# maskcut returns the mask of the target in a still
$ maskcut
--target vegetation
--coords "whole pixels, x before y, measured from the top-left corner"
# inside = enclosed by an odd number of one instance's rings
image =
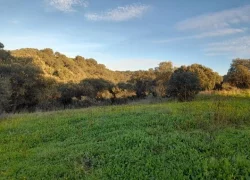
[[[3,49],[4,47],[4,46],[0,41],[0,49]]]
[[[199,80],[195,74],[190,72],[182,72],[178,70],[176,70],[174,74],[171,77],[168,84],[167,94],[172,97],[178,98],[179,101],[189,101],[193,100],[196,94],[200,91]]]
[[[223,97],[212,95],[199,95],[195,101],[182,103],[168,102],[157,104],[142,104],[101,107],[78,110],[69,110],[54,112],[14,115],[3,118],[0,123],[0,177],[4,179],[247,179],[250,175],[250,123],[249,98],[241,97]]]
[[[201,90],[210,90],[214,89],[215,86],[223,81],[222,77],[217,73],[215,72],[213,72],[213,70],[204,66],[198,64],[194,64],[185,68],[186,71],[194,73],[197,77],[198,77],[200,86],[199,84]]]
[[[40,110],[44,111],[53,110],[58,110],[68,108],[79,108],[99,105],[118,104],[123,104],[128,102],[145,98],[152,96],[160,98],[167,98],[171,97],[176,98],[181,101],[191,101],[199,91],[223,90],[230,91],[234,88],[250,88],[249,60],[239,59],[234,60],[227,74],[224,79],[211,69],[199,64],[193,64],[189,66],[183,66],[179,68],[174,67],[170,61],[160,63],[158,67],[152,68],[147,71],[121,72],[108,70],[104,65],[98,64],[96,60],[92,59],[86,59],[80,56],[73,58],[69,58],[62,54],[47,48],[42,50],[32,49],[22,49],[9,52],[2,49],[4,45],[0,49],[0,92],[1,96],[0,105],[0,114],[4,112],[10,112],[33,111]]]
[[[234,59],[232,63],[227,75],[225,79],[228,82],[233,86],[235,86],[239,88],[250,88],[250,58],[249,60],[239,59]]]
[[[0,92],[3,98],[0,102],[3,109],[0,111],[12,112],[14,113],[20,110],[24,109],[31,110],[37,106],[40,103],[54,97],[52,92],[54,91],[53,85],[56,83],[51,79],[45,78],[42,71],[39,67],[35,66],[31,63],[31,59],[27,58],[16,58],[12,56],[8,51],[0,50],[0,78],[1,76],[0,83],[1,87]]]
[[[159,67],[155,68],[156,73],[156,77],[154,81],[153,82],[153,95],[157,97],[166,97],[167,94],[166,93],[167,85],[170,79],[173,72],[174,72],[174,68],[172,62],[168,61],[170,62],[161,62],[159,65]]]
[[[130,72],[126,73],[115,71],[108,70],[104,65],[96,63],[98,62],[92,58],[88,59],[83,58],[85,57],[77,56],[74,58],[69,58],[59,52],[55,52],[51,49],[47,49],[42,50],[32,49],[23,49],[12,51],[11,53],[14,57],[31,58],[33,62],[33,64],[41,68],[44,73],[46,77],[52,78],[59,82],[66,83],[70,82],[77,83],[81,82],[84,79],[99,79],[101,78],[114,83],[122,82],[126,82],[129,78],[129,73]]]
[[[173,69],[171,62],[162,62],[155,70],[149,71],[125,72],[110,71],[103,66],[99,64],[93,59],[86,59],[80,56],[72,59],[50,49],[37,50],[35,49],[22,49],[10,52],[4,50],[0,50],[0,73],[1,77],[0,81],[1,87],[0,92],[2,97],[0,103],[0,113],[7,112],[14,112],[44,110],[44,111],[51,110],[70,108],[87,107],[95,105],[117,104],[126,103],[130,100],[134,100],[136,96],[139,98],[144,98],[150,94],[161,97],[165,97],[165,85],[170,77]]]
[[[152,68],[146,71],[123,72],[110,70],[95,60],[78,56],[71,58],[47,48],[42,50],[32,49],[24,49],[12,51],[3,50],[4,45],[0,42],[0,173],[0,177],[4,179],[245,179],[250,178],[249,140],[250,130],[250,100],[250,60],[244,59],[234,59],[227,74],[224,79],[211,69],[199,64],[194,64],[177,68],[169,61],[160,63],[158,67]],[[86,109],[57,111],[68,108],[82,108],[91,106],[99,106]],[[156,102],[158,99],[162,103],[150,104],[140,104],[144,101]],[[33,114],[15,114],[21,112],[37,112]],[[130,105],[114,106],[103,106],[123,104]],[[53,111],[40,113],[35,111]]]

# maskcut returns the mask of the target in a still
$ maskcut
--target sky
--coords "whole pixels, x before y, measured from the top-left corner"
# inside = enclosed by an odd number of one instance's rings
[[[107,68],[114,70],[148,70],[146,69],[157,67],[160,62],[167,61],[172,61],[175,66],[188,65],[195,63],[202,64],[212,69],[222,75],[226,74],[233,59],[238,58],[250,58],[250,0],[211,0],[207,1],[203,0],[133,0],[0,0],[0,41],[5,45],[5,49],[11,50],[23,48],[35,48],[40,49],[47,48],[51,48],[55,51],[63,53],[70,57],[74,57],[80,55],[86,58],[94,58],[100,63],[105,64]]]

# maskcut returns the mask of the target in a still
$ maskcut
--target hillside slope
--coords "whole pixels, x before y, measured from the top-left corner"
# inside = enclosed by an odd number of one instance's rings
[[[41,68],[45,72],[45,76],[54,78],[60,82],[79,82],[84,79],[93,78],[97,79],[101,78],[110,81],[114,83],[122,82],[126,82],[130,77],[130,72],[126,72],[112,71],[108,69],[102,64],[98,64],[96,60],[92,59],[86,59],[80,56],[78,56],[74,59],[66,57],[66,56],[57,52],[54,53],[53,50],[49,49],[40,50],[36,49],[27,48],[25,49],[15,50],[11,52],[13,56],[18,57],[24,57],[31,58],[35,64]]]
[[[198,100],[188,103],[170,103],[117,106],[55,112],[17,115],[5,118],[0,123],[0,177],[4,179],[246,179],[250,177],[250,123],[249,98],[229,98],[218,100],[211,98]]]

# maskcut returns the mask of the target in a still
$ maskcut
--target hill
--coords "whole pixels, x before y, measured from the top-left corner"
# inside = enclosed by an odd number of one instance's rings
[[[104,107],[43,113],[23,114],[6,117],[0,121],[0,178],[5,179],[247,179],[250,175],[250,122],[249,99],[241,97],[222,97],[204,96],[197,99],[193,102],[183,103],[169,102],[157,104],[144,104]]]
[[[92,59],[85,59],[84,57],[78,56],[74,58],[69,58],[62,54],[58,52],[54,53],[52,49],[45,49],[41,50],[29,48],[24,49],[15,50],[10,53],[16,57],[28,58],[32,58],[33,63],[42,69],[46,77],[55,78],[58,82],[62,82],[66,83],[69,82],[73,82],[77,83],[85,79],[105,79],[114,83],[123,82],[129,81],[131,72],[126,72],[112,71],[108,69],[102,64],[98,64],[96,60]]]

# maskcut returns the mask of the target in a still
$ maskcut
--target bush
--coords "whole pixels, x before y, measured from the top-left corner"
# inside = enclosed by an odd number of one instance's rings
[[[230,83],[232,86],[236,86],[237,88],[244,89],[250,88],[250,60],[248,59],[234,59],[232,63],[230,68],[225,78],[225,81]]]
[[[200,90],[199,80],[197,76],[194,73],[182,71],[183,72],[177,71],[174,72],[169,81],[167,89],[167,94],[171,97],[177,98],[180,101],[188,101],[193,100],[195,96]]]
[[[0,49],[3,49],[4,47],[4,46],[0,41]]]

